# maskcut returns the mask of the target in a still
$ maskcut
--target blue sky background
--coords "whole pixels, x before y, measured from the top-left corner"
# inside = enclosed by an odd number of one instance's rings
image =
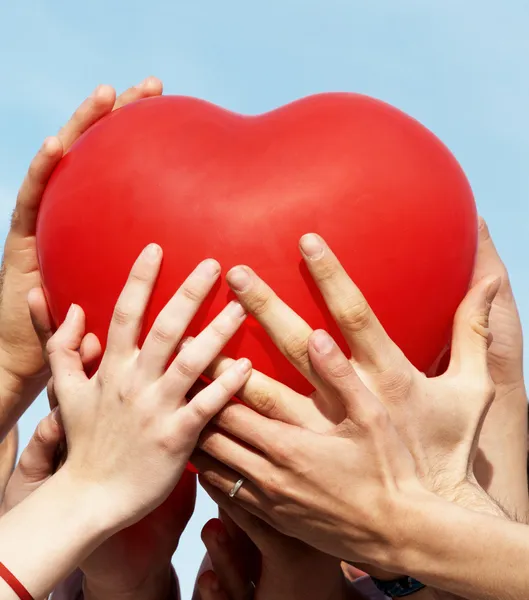
[[[153,73],[164,81],[166,93],[182,93],[201,97],[239,112],[260,113],[307,94],[324,91],[354,91],[376,96],[401,108],[427,125],[453,150],[471,180],[480,211],[487,219],[511,276],[525,326],[529,321],[529,282],[526,269],[529,252],[529,83],[527,65],[529,58],[529,5],[526,0],[428,0],[268,0],[264,2],[202,0],[198,3],[163,0],[116,2],[101,0],[80,3],[63,0],[0,2],[0,236],[4,239],[16,192],[31,158],[46,136],[54,133],[98,83],[108,83],[121,90]],[[203,550],[199,535],[202,524],[215,512],[212,503],[201,494],[192,522],[183,539],[175,560],[187,599]],[[21,421],[21,439],[24,444],[47,407],[42,397]]]

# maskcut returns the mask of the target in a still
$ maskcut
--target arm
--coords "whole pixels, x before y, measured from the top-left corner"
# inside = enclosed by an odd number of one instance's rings
[[[529,583],[529,572],[525,567],[529,558],[529,529],[524,525],[469,511],[435,497],[424,497],[403,508],[401,516],[414,526],[406,535],[407,543],[389,559],[393,568],[408,573],[426,583],[465,597],[492,600],[523,600],[528,597]]]
[[[116,108],[134,100],[160,94],[162,90],[161,82],[154,78],[148,78],[139,85],[129,89],[116,99],[115,91],[110,86],[99,86],[90,97],[86,99],[56,136],[47,139],[33,160],[19,191],[11,224],[5,243],[0,281],[0,441],[4,438],[44,387],[50,375],[42,356],[41,343],[33,327],[27,305],[27,296],[31,289],[40,286],[36,241],[36,230],[38,209],[47,183],[55,167],[74,142],[93,124]],[[49,327],[39,332],[41,337],[49,338],[52,332]]]

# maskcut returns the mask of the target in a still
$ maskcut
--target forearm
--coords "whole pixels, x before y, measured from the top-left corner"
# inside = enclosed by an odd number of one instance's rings
[[[426,497],[402,512],[408,543],[388,559],[394,565],[384,565],[399,572],[405,572],[428,585],[469,599],[498,600],[525,600],[529,595],[529,572],[523,567],[529,559],[529,529],[524,525],[466,510],[433,497]]]
[[[46,483],[25,500],[0,519],[0,560],[28,590],[34,598],[43,598],[61,581],[91,552],[112,532],[106,524],[105,511],[101,510],[104,505],[96,500],[95,496],[87,494],[72,484],[66,473],[59,472]],[[0,585],[0,599],[16,599],[14,592],[2,581]]]
[[[525,520],[529,509],[529,501],[527,476],[527,397],[524,382],[516,386],[511,386],[507,389],[498,384],[496,397],[486,418],[480,438],[480,448],[475,463],[475,475],[481,486],[506,509],[508,513],[518,520]]]

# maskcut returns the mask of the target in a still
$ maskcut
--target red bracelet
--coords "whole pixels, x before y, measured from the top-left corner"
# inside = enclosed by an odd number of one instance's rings
[[[0,562],[0,576],[12,589],[18,597],[22,600],[34,600],[31,595],[23,585],[7,568],[4,564]]]

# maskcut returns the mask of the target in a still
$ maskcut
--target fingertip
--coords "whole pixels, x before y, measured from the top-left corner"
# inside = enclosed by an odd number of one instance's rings
[[[487,278],[486,279],[486,299],[488,304],[491,305],[495,298],[500,288],[503,279],[499,276],[492,276]]]
[[[142,88],[146,92],[150,95],[161,95],[163,92],[163,84],[161,80],[154,76],[149,76],[140,83],[138,87]]]
[[[102,84],[97,86],[91,94],[90,98],[98,103],[107,104],[113,103],[115,99],[116,95],[115,89],[111,86],[106,84]]]
[[[42,147],[42,151],[49,159],[53,158],[62,157],[63,152],[63,148],[62,144],[57,136],[48,136],[44,141]]]
[[[335,343],[331,336],[325,331],[321,329],[313,331],[309,337],[309,345],[314,349],[317,354],[322,355],[326,355],[330,353],[335,347]]]

